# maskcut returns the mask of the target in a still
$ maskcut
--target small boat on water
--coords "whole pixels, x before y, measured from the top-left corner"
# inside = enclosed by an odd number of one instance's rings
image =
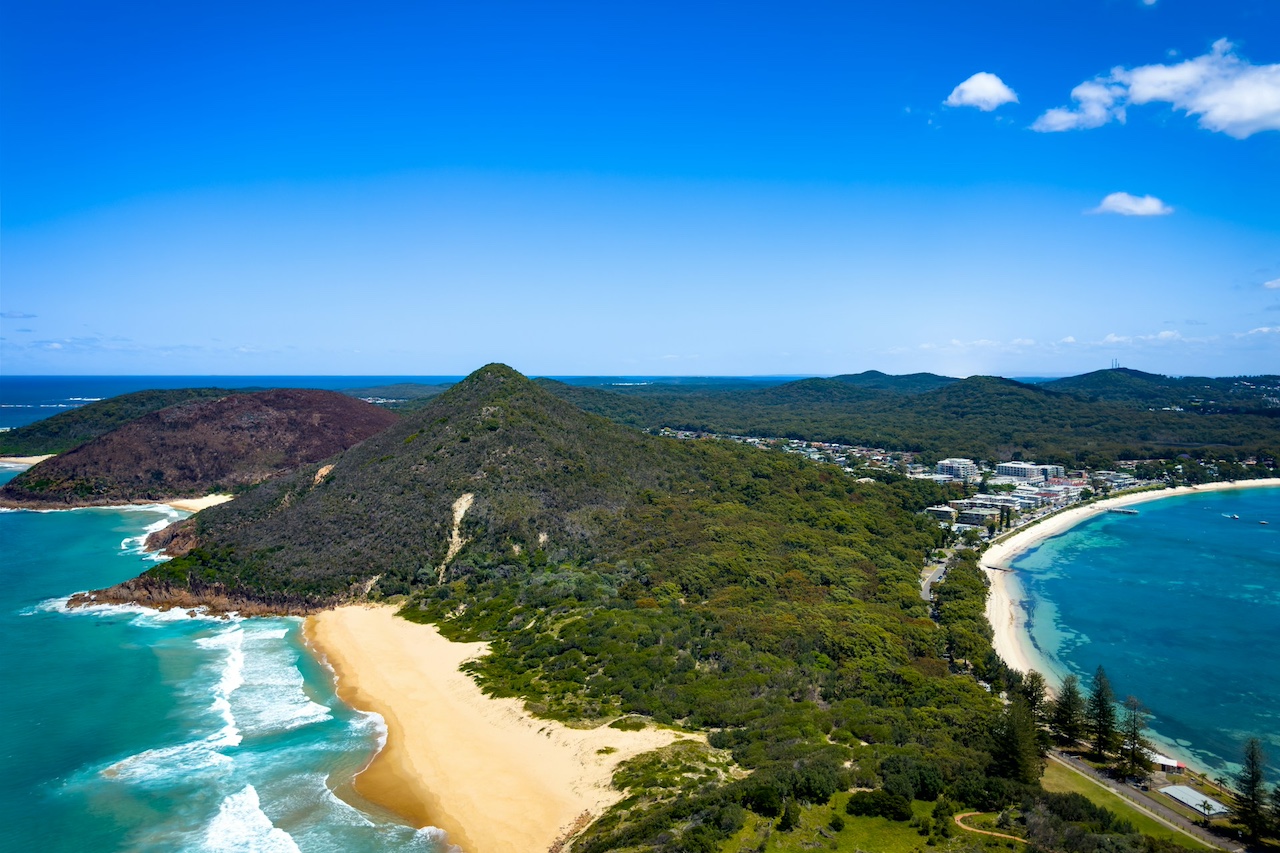
[[[1230,519],[1239,519],[1239,514],[1232,514],[1222,513],[1222,517]]]

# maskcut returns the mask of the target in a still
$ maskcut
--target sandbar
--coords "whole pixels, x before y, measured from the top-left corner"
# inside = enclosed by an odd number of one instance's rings
[[[305,629],[309,644],[336,673],[338,694],[353,707],[382,715],[387,727],[386,744],[354,781],[358,794],[420,826],[434,826],[447,831],[449,841],[467,853],[543,853],[623,797],[610,783],[618,762],[691,736],[656,727],[630,733],[610,728],[576,729],[529,715],[521,700],[488,697],[460,665],[489,651],[486,643],[455,643],[444,638],[434,626],[412,623],[396,616],[391,606],[348,605],[307,617]]]
[[[1280,477],[1140,491],[1069,508],[1054,514],[989,546],[979,561],[991,583],[985,612],[993,630],[992,646],[1009,667],[1024,672],[1035,669],[1052,682],[1053,678],[1027,630],[1022,588],[1013,572],[1008,568],[1013,559],[1044,541],[1112,508],[1125,507],[1178,495],[1235,489],[1280,486]]]

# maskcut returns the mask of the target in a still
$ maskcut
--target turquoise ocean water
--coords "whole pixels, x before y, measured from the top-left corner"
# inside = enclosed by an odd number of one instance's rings
[[[1280,488],[1266,487],[1168,497],[1135,506],[1139,515],[1100,514],[1015,559],[1011,565],[1022,588],[1032,636],[1053,681],[1074,671],[1086,687],[1098,664],[1104,667],[1119,698],[1136,695],[1153,713],[1151,725],[1158,746],[1215,775],[1236,771],[1246,739],[1258,736],[1268,755],[1269,779],[1280,780],[1280,508]]]
[[[0,849],[54,851],[436,851],[445,848],[435,830],[414,830],[351,793],[349,782],[379,748],[382,720],[353,710],[335,696],[332,675],[305,652],[299,619],[220,620],[110,606],[69,613],[61,606],[70,593],[117,583],[146,569],[149,559],[140,552],[141,536],[181,515],[155,507],[44,512],[0,511],[0,720]]]

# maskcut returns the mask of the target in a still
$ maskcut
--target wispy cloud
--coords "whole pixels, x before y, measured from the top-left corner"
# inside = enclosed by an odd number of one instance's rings
[[[1263,283],[1263,287],[1267,289],[1280,289],[1280,277]]]
[[[988,72],[977,72],[955,87],[948,98],[944,101],[944,105],[956,107],[965,106],[974,107],[983,111],[991,111],[1006,103],[1018,103],[1018,98],[1015,92],[996,75]]]
[[[1240,139],[1265,130],[1280,130],[1280,64],[1254,65],[1241,58],[1227,39],[1219,39],[1206,54],[1174,64],[1152,64],[1129,69],[1117,67],[1109,74],[1081,84],[1070,93],[1075,106],[1049,109],[1031,127],[1039,132],[1057,132],[1098,127],[1111,121],[1125,122],[1127,105],[1166,103],[1198,118],[1201,127]]]
[[[34,319],[37,315],[27,313],[10,311],[0,312],[0,318],[9,319]]]
[[[1167,215],[1173,213],[1173,208],[1158,198],[1150,195],[1136,196],[1126,192],[1115,192],[1106,196],[1099,205],[1087,212],[1094,213],[1111,213],[1129,216],[1156,216]]]

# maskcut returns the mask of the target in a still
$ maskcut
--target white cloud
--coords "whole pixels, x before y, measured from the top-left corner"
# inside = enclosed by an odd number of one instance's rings
[[[991,111],[1006,103],[1018,103],[1017,94],[1003,82],[997,75],[986,72],[977,72],[954,88],[950,95],[943,103],[948,106],[971,106],[983,111]]]
[[[1088,212],[1093,213],[1112,213],[1130,216],[1157,216],[1171,214],[1174,209],[1158,198],[1150,195],[1140,196],[1135,196],[1126,192],[1115,192],[1106,196],[1099,205]]]
[[[1280,278],[1268,281],[1263,284],[1263,287],[1269,289],[1280,289]]]
[[[1036,342],[1034,339],[1022,338],[1018,338],[1011,341],[1009,345],[1016,347],[1034,346]]]
[[[1067,344],[1073,344],[1077,342],[1074,336],[1069,335],[1061,339],[1058,343]]]
[[[1258,327],[1246,333],[1236,335],[1236,337],[1240,337],[1256,335],[1280,334],[1280,327]]]
[[[1124,122],[1126,106],[1159,102],[1198,117],[1201,127],[1240,139],[1265,130],[1280,130],[1280,64],[1253,65],[1236,54],[1232,42],[1219,38],[1207,54],[1174,64],[1154,64],[1128,69],[1117,67],[1108,75],[1080,84],[1070,94],[1076,106],[1049,109],[1033,123],[1032,129],[1043,132],[1055,132],[1098,127],[1113,120]]]
[[[1071,91],[1071,98],[1078,103],[1075,108],[1056,108],[1048,110],[1033,123],[1032,129],[1041,132],[1059,132],[1068,130],[1096,128],[1114,119],[1122,123],[1126,120],[1123,102],[1125,89],[1104,78],[1080,84]]]

